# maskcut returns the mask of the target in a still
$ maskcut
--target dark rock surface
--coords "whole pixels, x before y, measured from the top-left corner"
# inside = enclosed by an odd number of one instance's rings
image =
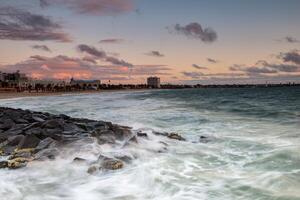
[[[0,168],[6,168],[15,169],[26,166],[27,163],[36,160],[55,159],[59,152],[59,148],[67,144],[89,137],[95,138],[99,144],[114,144],[125,141],[125,145],[133,143],[138,143],[138,137],[143,138],[148,138],[148,134],[141,132],[134,132],[130,127],[117,125],[110,122],[100,121],[78,118],[74,118],[64,115],[53,115],[48,113],[36,112],[25,110],[0,107],[0,156],[5,156],[9,159],[0,162]],[[100,168],[93,166],[87,171],[92,174],[99,169],[113,170],[122,168],[124,163],[129,163],[133,158],[127,155],[119,155],[112,158],[105,157],[99,158]],[[173,139],[185,141],[183,137],[175,133],[161,133],[155,132],[154,134],[164,136]],[[73,162],[85,162],[84,158],[75,158]]]

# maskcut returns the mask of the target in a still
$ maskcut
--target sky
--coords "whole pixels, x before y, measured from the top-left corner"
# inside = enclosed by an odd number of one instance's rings
[[[52,79],[67,80],[73,77],[77,79],[99,79],[104,82],[119,83],[145,83],[147,76],[160,76],[163,83],[210,84],[300,82],[300,0],[294,0],[187,0],[46,0],[0,0],[0,71],[11,72],[18,70],[35,79]]]

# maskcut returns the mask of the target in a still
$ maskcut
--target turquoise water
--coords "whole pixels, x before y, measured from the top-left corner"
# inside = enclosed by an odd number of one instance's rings
[[[62,113],[72,116],[111,121],[117,123],[131,126],[135,129],[166,131],[172,131],[180,133],[187,138],[188,142],[169,141],[168,139],[151,136],[152,141],[140,141],[138,145],[121,150],[94,144],[82,144],[79,152],[68,150],[65,155],[53,162],[32,164],[28,168],[15,171],[0,170],[0,196],[6,199],[144,199],[264,199],[300,199],[300,87],[283,88],[211,89],[161,90],[153,90],[133,92],[122,92],[81,95],[70,95],[50,97],[35,97],[6,100],[0,100],[0,106],[16,107],[50,112],[55,114]],[[75,167],[69,164],[74,155],[81,154],[92,159],[94,155],[100,152],[108,152],[125,151],[138,157],[134,163],[115,173],[93,176],[86,175],[86,168],[79,166]],[[156,141],[164,141],[169,144],[167,152],[160,154],[155,152],[160,147]],[[209,136],[209,141],[205,143],[199,143],[199,136]]]

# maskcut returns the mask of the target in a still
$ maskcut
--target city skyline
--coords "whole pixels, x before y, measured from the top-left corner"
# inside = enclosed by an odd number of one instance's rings
[[[77,79],[100,79],[104,82],[110,80],[114,83],[145,83],[147,76],[159,76],[164,82],[193,84],[254,83],[277,82],[300,82],[300,39],[299,14],[300,2],[295,0],[291,0],[283,2],[278,0],[250,1],[242,1],[232,0],[224,2],[219,0],[207,1],[189,0],[185,1],[173,0],[160,1],[132,0],[29,0],[25,2],[20,0],[0,0],[0,71],[14,71],[19,70],[34,78],[41,79],[69,79],[73,77]]]

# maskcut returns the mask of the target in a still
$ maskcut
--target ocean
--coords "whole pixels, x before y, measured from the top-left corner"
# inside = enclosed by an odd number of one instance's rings
[[[91,119],[110,121],[114,123],[125,125],[148,132],[151,140],[142,140],[136,145],[123,148],[113,148],[108,145],[99,145],[91,142],[77,144],[71,148],[66,148],[60,157],[53,161],[33,162],[25,168],[14,170],[0,169],[0,199],[7,200],[103,200],[216,200],[293,200],[300,199],[300,87],[283,87],[279,88],[223,88],[168,90],[156,90],[109,92],[94,94],[69,95],[41,97],[30,97],[4,100],[0,100],[0,106],[28,109]],[[72,164],[72,159],[76,156],[92,159],[103,152],[108,154],[112,152],[126,152],[137,158],[121,170],[93,175],[86,173],[86,166]],[[171,140],[160,136],[150,135],[152,130],[181,133],[188,141]],[[166,151],[158,153],[161,141],[168,144]],[[199,136],[206,136],[205,141],[201,140]]]

